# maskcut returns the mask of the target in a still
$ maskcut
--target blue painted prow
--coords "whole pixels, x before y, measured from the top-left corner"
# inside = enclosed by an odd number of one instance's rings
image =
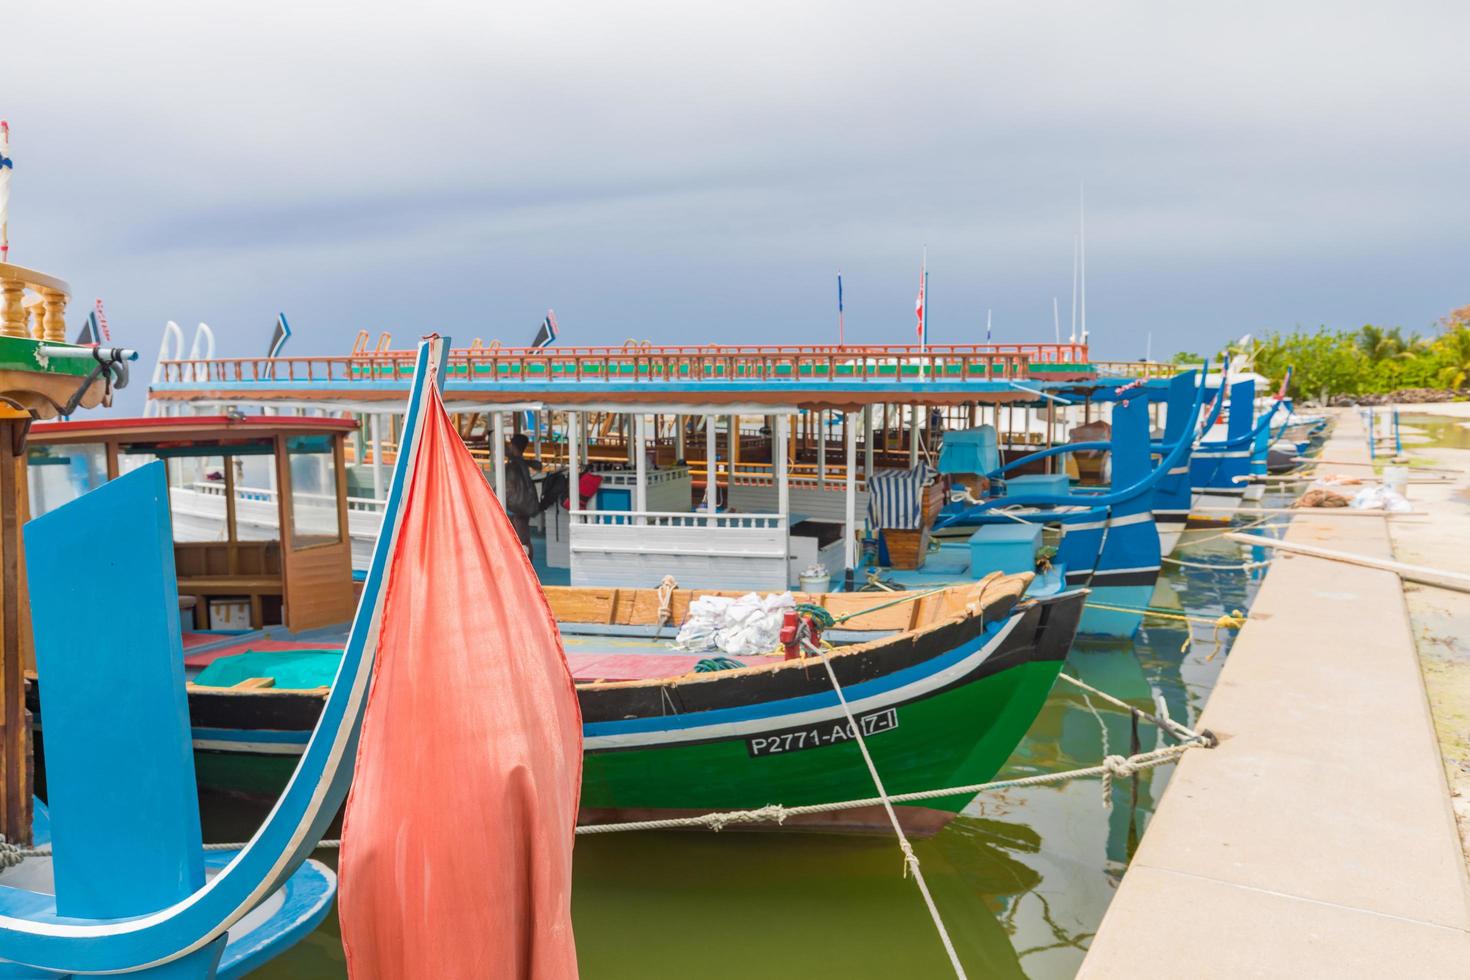
[[[44,694],[43,719],[57,915],[78,919],[111,919],[148,914],[184,899],[204,884],[204,862],[185,681],[165,463],[156,461],[107,483],[25,525],[26,558],[38,675]],[[223,937],[191,955],[144,973],[152,977],[211,977],[223,946]]]

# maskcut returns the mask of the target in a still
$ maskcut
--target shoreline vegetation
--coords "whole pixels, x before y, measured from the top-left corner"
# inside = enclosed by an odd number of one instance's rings
[[[1355,330],[1332,331],[1325,327],[1270,333],[1262,338],[1230,347],[1231,354],[1242,354],[1254,371],[1278,383],[1290,367],[1293,371],[1289,394],[1301,404],[1340,405],[1432,402],[1470,399],[1470,304],[1443,316],[1429,336],[1369,324]],[[1199,363],[1201,358],[1194,353],[1176,354],[1174,363]]]

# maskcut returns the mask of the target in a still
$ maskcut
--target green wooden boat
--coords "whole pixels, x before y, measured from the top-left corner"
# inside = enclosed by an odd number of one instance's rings
[[[707,655],[673,652],[667,643],[693,598],[717,593],[676,590],[663,613],[656,589],[548,588],[546,593],[563,633],[585,724],[582,823],[620,822],[780,804],[805,805],[874,797],[874,787],[826,672],[818,661],[769,656],[732,658],[741,666],[715,671],[694,669]],[[986,782],[1000,769],[1036,718],[1066,658],[1086,595],[1080,590],[1039,598],[1023,596],[1031,575],[997,575],[896,603],[891,593],[797,595],[822,604],[843,623],[829,633],[831,662],[890,794]],[[337,650],[320,640],[259,637],[243,637],[187,658],[197,675],[188,689],[198,776],[208,788],[268,796],[284,783],[311,733],[336,669]],[[790,818],[782,826],[829,830],[888,829],[880,806]],[[899,809],[906,829],[919,834],[936,832],[970,800],[959,794]]]

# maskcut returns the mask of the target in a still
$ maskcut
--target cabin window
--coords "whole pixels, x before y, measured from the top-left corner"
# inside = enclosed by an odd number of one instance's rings
[[[293,548],[297,549],[340,542],[341,536],[337,476],[333,437],[328,436],[292,436],[286,442],[290,479],[290,498]]]
[[[101,443],[78,443],[74,444],[30,445],[28,455],[28,477],[29,509],[32,517],[40,516],[107,482],[106,446]]]

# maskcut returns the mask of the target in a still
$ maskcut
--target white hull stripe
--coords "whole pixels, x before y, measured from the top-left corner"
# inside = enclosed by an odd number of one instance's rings
[[[1064,531],[1069,532],[1100,529],[1106,527],[1114,529],[1131,525],[1149,522],[1153,520],[1153,512],[1146,511],[1109,520],[1104,520],[1075,524],[1064,525]]]
[[[777,729],[793,728],[843,719],[845,715],[839,703],[828,707],[789,714],[689,728],[584,737],[584,751],[623,749],[654,745],[669,746],[684,743],[746,737]],[[847,702],[852,711],[858,713],[915,700],[958,680],[972,672],[995,652],[1022,617],[1014,615],[992,638],[973,653],[939,671],[929,674],[901,687]]]

